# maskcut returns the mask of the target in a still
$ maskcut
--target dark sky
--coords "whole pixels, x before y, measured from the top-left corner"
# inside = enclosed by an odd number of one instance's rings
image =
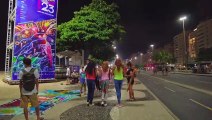
[[[156,47],[162,46],[164,44],[172,41],[173,36],[176,35],[182,31],[182,24],[178,20],[179,16],[184,14],[188,16],[188,21],[186,21],[186,29],[193,29],[199,22],[207,19],[212,18],[212,0],[109,0],[116,2],[119,7],[119,11],[121,15],[121,23],[126,29],[127,33],[126,37],[122,43],[118,45],[118,50],[120,54],[126,58],[131,54],[135,52],[145,52],[150,44],[155,44]],[[73,12],[80,9],[83,6],[89,4],[91,0],[59,0],[58,23],[64,22],[70,20],[73,16]],[[5,43],[6,39],[7,15],[8,0],[2,0],[0,6],[1,10],[0,11],[0,26],[1,30],[0,35],[0,69],[2,70],[4,66]]]

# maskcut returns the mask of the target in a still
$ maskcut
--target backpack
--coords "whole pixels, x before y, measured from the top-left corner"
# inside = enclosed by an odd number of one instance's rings
[[[23,84],[23,88],[27,91],[32,91],[34,89],[35,85],[35,77],[34,73],[35,69],[32,68],[28,73],[25,69],[22,70],[23,74],[22,79],[21,80]]]

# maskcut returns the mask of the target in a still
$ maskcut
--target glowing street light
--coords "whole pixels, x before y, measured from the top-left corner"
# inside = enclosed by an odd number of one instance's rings
[[[143,56],[143,53],[140,53],[141,56]]]
[[[152,43],[150,46],[153,50],[154,46]]]
[[[117,60],[119,57],[119,55],[117,53],[116,56]]]
[[[137,57],[133,58],[136,60],[137,60]]]
[[[180,17],[179,20],[182,21],[186,20],[187,18],[187,16],[182,16],[184,17]]]

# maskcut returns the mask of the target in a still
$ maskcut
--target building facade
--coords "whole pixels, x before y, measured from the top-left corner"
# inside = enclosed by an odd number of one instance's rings
[[[185,34],[185,42],[184,40],[184,36],[183,32],[175,36],[174,36],[173,40],[174,38],[174,57],[176,60],[176,65],[185,65],[187,62],[187,51],[188,37],[188,33],[190,33],[186,31]]]
[[[190,63],[194,63],[197,57],[197,40],[196,33],[197,35],[196,29],[189,34],[188,45],[188,55],[189,53],[188,58],[188,62]]]
[[[212,46],[212,19],[205,21],[200,23],[197,27],[196,31],[194,32],[196,32],[197,46],[197,52],[199,52],[199,49],[204,48],[211,48]]]
[[[191,62],[191,63],[195,61],[198,56],[198,54],[200,50],[201,49],[208,48],[212,48],[212,19],[205,21],[200,23],[191,33],[190,31],[188,45],[189,58],[189,62]]]

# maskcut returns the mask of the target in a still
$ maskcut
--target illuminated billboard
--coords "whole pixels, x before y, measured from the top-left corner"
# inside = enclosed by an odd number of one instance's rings
[[[57,23],[56,19],[57,9],[57,0],[17,0],[15,28],[14,29],[14,47],[13,56],[12,63],[13,61],[12,70],[12,78],[13,80],[17,80],[19,71],[21,71],[24,67],[22,59],[26,57],[31,58],[32,62],[32,67],[36,68],[39,70],[40,74],[40,79],[53,79],[55,78],[56,50],[55,52],[56,46],[55,47],[56,41],[56,31]]]
[[[16,24],[28,22],[34,22],[39,21],[52,19],[56,19],[57,13],[57,0],[16,0],[16,6],[17,4],[16,13]]]

